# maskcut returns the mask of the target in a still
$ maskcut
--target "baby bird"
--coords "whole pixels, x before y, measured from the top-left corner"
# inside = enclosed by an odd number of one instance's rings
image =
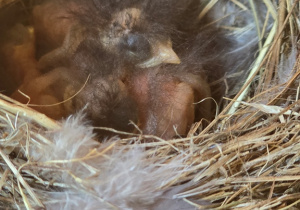
[[[175,26],[174,17],[178,18],[179,15],[166,18],[158,17],[163,16],[167,17],[167,8],[171,13],[170,1],[134,1],[130,3],[123,3],[111,1],[91,1],[83,2],[75,0],[71,1],[46,1],[42,4],[35,7],[33,14],[37,50],[38,67],[43,72],[49,72],[36,79],[31,84],[44,86],[37,91],[29,83],[22,88],[32,93],[38,104],[57,103],[66,99],[66,91],[75,94],[75,90],[79,89],[79,85],[74,85],[74,81],[82,81],[78,84],[83,84],[82,78],[86,78],[90,75],[91,79],[79,94],[74,97],[68,105],[61,106],[59,110],[54,111],[52,106],[37,108],[50,116],[56,118],[60,115],[65,116],[84,107],[87,102],[90,103],[86,109],[87,114],[93,121],[95,126],[107,126],[123,130],[128,126],[129,121],[142,122],[144,117],[138,114],[136,105],[141,94],[131,96],[132,91],[123,82],[132,80],[132,71],[148,68],[163,63],[180,63],[179,59],[173,50],[170,38],[171,32]],[[159,5],[165,6],[164,13],[156,10]],[[163,83],[154,79],[153,85]],[[177,11],[172,9],[172,15]],[[55,98],[48,98],[51,94]],[[174,81],[170,81],[171,87]],[[48,97],[40,97],[45,94]],[[69,81],[71,76],[73,81]],[[136,89],[141,88],[136,85]]]
[[[202,119],[212,120],[214,107],[211,98],[220,101],[225,91],[225,85],[221,82],[211,88],[209,83],[219,80],[229,71],[235,71],[234,63],[228,58],[239,54],[232,52],[236,44],[228,39],[222,31],[213,25],[207,26],[210,21],[207,17],[199,22],[198,17],[201,10],[201,4],[196,0],[190,0],[184,3],[172,0],[136,0],[132,1],[104,0],[66,0],[45,1],[34,8],[33,15],[35,34],[35,58],[32,62],[39,74],[21,86],[20,90],[31,98],[31,103],[42,105],[36,109],[58,120],[84,108],[94,126],[105,126],[128,132],[133,132],[134,128],[129,122],[136,123],[144,134],[156,135],[167,140],[178,135],[186,135],[193,123]],[[12,96],[24,102],[16,92]]]
[[[11,97],[25,104],[26,104],[54,119],[60,119],[83,109],[94,126],[102,126],[111,127],[123,131],[132,131],[134,127],[128,123],[131,121],[137,123],[137,114],[135,102],[131,99],[125,86],[121,80],[111,76],[103,77],[100,75],[95,75],[91,77],[85,71],[77,72],[81,74],[74,74],[75,70],[64,67],[58,67],[44,74],[38,71],[38,62],[35,57],[35,44],[32,29],[19,24],[3,34],[12,37],[1,45],[0,49],[2,61],[1,65],[14,80],[9,81],[11,86],[13,82],[19,85],[18,89],[11,94]],[[85,62],[92,61],[85,56],[81,57],[83,53],[77,53],[76,58]],[[108,132],[101,131],[100,135],[109,135]],[[5,85],[2,90],[6,90],[9,86]]]

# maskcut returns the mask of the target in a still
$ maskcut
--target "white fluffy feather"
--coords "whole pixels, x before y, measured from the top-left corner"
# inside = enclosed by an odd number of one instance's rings
[[[170,194],[165,200],[158,202],[158,200],[168,189],[164,189],[163,187],[180,175],[189,169],[184,162],[185,158],[179,155],[175,160],[167,161],[166,157],[162,158],[154,156],[148,157],[147,152],[143,146],[136,144],[128,146],[116,146],[114,142],[109,142],[102,144],[96,142],[93,138],[92,128],[83,122],[84,115],[80,113],[75,116],[69,117],[62,125],[62,129],[53,133],[48,134],[49,139],[54,140],[52,145],[44,145],[40,147],[31,148],[31,155],[35,161],[42,162],[49,167],[54,165],[64,169],[56,179],[56,181],[72,186],[70,189],[64,192],[48,193],[50,203],[47,205],[47,209],[110,209],[114,208],[121,209],[150,209],[153,204],[157,205],[167,201],[173,202]],[[179,201],[180,205],[186,205],[184,201]],[[103,152],[109,148],[108,152]],[[87,195],[87,191],[92,193]],[[53,200],[58,201],[53,204]],[[86,160],[78,160],[82,158]],[[94,158],[87,158],[94,156]]]

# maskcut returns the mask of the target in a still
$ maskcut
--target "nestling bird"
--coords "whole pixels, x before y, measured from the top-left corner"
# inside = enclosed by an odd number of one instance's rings
[[[6,33],[9,34],[19,34],[21,38],[12,36],[10,41],[1,46],[1,51],[3,60],[2,67],[7,69],[9,74],[15,79],[15,83],[20,85],[17,90],[10,96],[25,104],[29,103],[30,106],[52,118],[56,119],[60,119],[84,108],[88,118],[93,121],[95,126],[106,126],[121,130],[127,131],[133,130],[133,126],[128,125],[129,121],[137,122],[137,113],[135,103],[128,94],[128,92],[123,83],[120,79],[110,76],[104,77],[97,75],[90,77],[83,70],[81,74],[75,74],[72,69],[64,67],[58,67],[44,74],[38,71],[38,62],[35,58],[35,45],[32,30],[20,24],[18,24]],[[79,52],[76,57],[86,62],[87,57],[81,58]]]
[[[116,80],[120,80],[119,85],[107,85],[106,92],[110,89],[128,89],[129,93],[134,93],[131,87],[140,89],[140,87],[128,84],[124,88],[120,88],[125,80],[136,84],[134,70],[142,71],[138,68],[147,68],[164,63],[178,63],[179,59],[172,49],[171,34],[176,26],[176,18],[180,17],[179,13],[184,11],[183,7],[170,6],[170,1],[151,2],[147,1],[137,1],[118,5],[117,10],[113,7],[118,3],[101,1],[101,8],[93,9],[100,1],[90,1],[83,5],[78,1],[63,2],[59,1],[49,1],[36,7],[33,12],[37,51],[37,58],[41,57],[39,61],[39,69],[49,68],[55,68],[41,78],[66,78],[61,74],[75,74],[80,78],[86,78],[90,73],[94,82],[94,77],[103,80],[113,74]],[[74,111],[84,106],[84,102],[89,101],[88,115],[98,116],[99,119],[105,115],[95,108],[99,104],[104,105],[113,103],[95,93],[101,92],[101,87],[93,86],[88,83],[85,89],[72,100]],[[134,113],[139,111],[133,111],[143,93],[130,96],[118,93],[127,99],[127,103],[122,103],[123,112]],[[193,107],[190,103],[188,109],[189,117],[181,133],[186,133],[186,125],[193,123]],[[121,115],[107,115],[115,122],[123,122],[118,118],[129,120]],[[163,84],[163,77],[158,80],[153,76],[151,86]],[[180,80],[170,78],[170,91]],[[98,13],[102,19],[95,23],[90,20]],[[138,123],[143,125],[143,112],[139,112]],[[180,106],[171,100],[167,101],[171,104],[167,109]],[[112,113],[118,113],[114,106],[108,106]],[[156,6],[166,6],[163,14]],[[62,100],[61,91],[57,91],[56,98]],[[172,120],[177,122],[181,116],[185,114],[185,111]],[[137,121],[134,114],[128,114],[133,122]],[[155,100],[159,100],[167,94],[158,94]],[[159,109],[155,106],[147,107],[153,112]],[[150,88],[151,93],[160,92],[156,88]],[[124,104],[131,104],[131,106],[124,110]],[[113,124],[101,123],[107,126],[117,127]],[[161,118],[163,112],[159,112],[156,117]],[[94,122],[102,122],[93,116]],[[59,66],[68,68],[57,70]],[[44,85],[45,89],[49,90],[49,85]],[[166,123],[161,123],[160,127],[165,127]],[[25,89],[33,91],[28,85]],[[113,10],[112,15],[106,13]],[[176,98],[182,95],[177,93]],[[53,117],[58,117],[48,112]],[[43,93],[33,94],[37,96]],[[167,124],[171,123],[166,119]],[[39,78],[34,81],[42,80]],[[89,98],[90,94],[94,96]],[[58,71],[66,71],[62,73]],[[82,100],[87,98],[90,100]]]
[[[93,122],[93,126],[106,126],[125,131],[133,131],[134,127],[129,125],[129,121],[136,123],[145,134],[152,134],[168,139],[178,135],[185,135],[193,123],[204,118],[209,121],[213,116],[211,96],[218,102],[225,92],[224,82],[216,85],[211,89],[209,83],[222,78],[228,71],[235,71],[235,64],[228,57],[235,55],[232,51],[236,44],[226,37],[223,31],[212,25],[206,26],[210,22],[209,18],[198,20],[201,5],[199,1],[191,0],[184,3],[173,0],[154,1],[142,0],[129,1],[107,0],[90,0],[86,1],[74,0],[64,1],[56,0],[44,2],[33,9],[33,25],[35,33],[35,58],[32,62],[39,75],[32,78],[30,82],[23,83],[20,89],[31,98],[31,103],[44,104],[58,104],[54,106],[42,106],[37,109],[56,119],[67,116],[85,107],[86,114]],[[16,92],[13,97],[25,102]]]

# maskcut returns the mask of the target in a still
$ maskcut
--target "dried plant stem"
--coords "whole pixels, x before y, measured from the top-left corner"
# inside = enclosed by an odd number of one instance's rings
[[[253,1],[254,0],[249,0],[252,11],[256,25],[257,32],[259,40],[259,48],[261,51],[262,47],[262,34],[260,30],[260,26],[257,14],[257,8],[256,10],[255,5]]]
[[[201,12],[198,17],[198,20],[201,20],[209,11],[218,1],[219,0],[213,0],[209,1],[209,2]]]
[[[60,127],[60,125],[55,121],[49,118],[45,115],[35,111],[35,110],[29,108],[25,108],[18,105],[7,102],[1,99],[0,100],[0,108],[1,108],[16,115],[18,115],[26,118],[30,120],[35,120],[33,121],[37,122],[44,127],[48,129],[59,129]]]
[[[233,114],[236,110],[240,104],[238,101],[242,101],[244,98],[248,93],[250,86],[251,80],[252,82],[255,76],[259,71],[265,59],[265,57],[268,51],[276,33],[277,24],[275,22],[266,40],[262,49],[259,54],[258,58],[257,58],[249,75],[246,80],[244,87],[242,89],[243,92],[240,94],[237,95],[239,96],[235,99],[236,101],[232,105],[230,104],[229,106],[231,107],[227,113],[228,114]]]
[[[35,194],[32,190],[31,188],[23,178],[10,160],[4,152],[0,149],[0,154],[3,159],[9,167],[13,173],[14,173],[18,180],[24,187],[27,191],[38,206],[43,207],[45,207],[44,206],[41,201],[37,198]],[[29,209],[31,209],[30,207]]]
[[[274,20],[278,19],[277,18],[277,13],[275,8],[274,7],[273,3],[269,0],[263,0],[263,1],[268,9],[268,10],[271,14]]]

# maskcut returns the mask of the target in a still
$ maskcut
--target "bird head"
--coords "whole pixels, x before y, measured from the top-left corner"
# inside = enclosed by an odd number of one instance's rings
[[[130,62],[137,64],[141,68],[153,67],[162,63],[168,63],[179,64],[180,60],[177,55],[173,50],[171,41],[169,37],[162,37],[156,36],[150,32],[148,27],[151,25],[143,13],[143,11],[137,8],[127,8],[114,14],[107,30],[103,35],[102,33],[101,41],[107,50],[114,50],[124,55],[124,58]]]
[[[101,5],[98,5],[99,1],[95,0],[86,1],[82,6],[77,6],[73,16],[77,18],[80,25],[86,28],[88,34],[93,35],[92,40],[94,40],[95,44],[109,52],[116,55],[126,62],[133,64],[141,68],[146,68],[155,66],[164,63],[180,64],[180,59],[179,58],[172,48],[172,44],[170,36],[170,31],[173,29],[167,30],[167,28],[172,28],[172,20],[165,21],[163,17],[158,17],[150,11],[155,11],[155,8],[149,8],[149,5],[153,7],[153,3],[148,3],[148,1],[130,1],[130,3],[119,2],[117,8],[114,8],[114,1],[109,2],[101,1]]]

